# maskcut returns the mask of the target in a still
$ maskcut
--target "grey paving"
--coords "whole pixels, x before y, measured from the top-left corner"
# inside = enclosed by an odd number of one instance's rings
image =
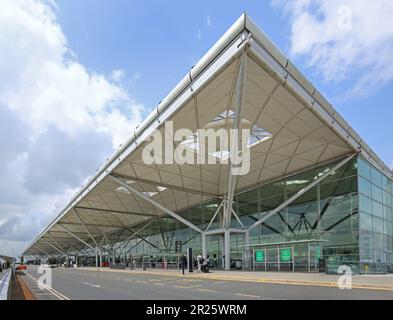
[[[167,300],[176,299],[187,299],[191,300],[206,299],[310,299],[384,299],[393,300],[393,291],[361,289],[341,290],[337,288],[329,287],[294,285],[242,282],[237,281],[190,279],[187,275],[183,277],[142,274],[135,274],[116,272],[89,271],[81,269],[54,268],[52,272],[53,277],[52,282],[53,288],[70,299],[161,299]],[[34,277],[38,277],[35,267],[30,266],[27,272]]]

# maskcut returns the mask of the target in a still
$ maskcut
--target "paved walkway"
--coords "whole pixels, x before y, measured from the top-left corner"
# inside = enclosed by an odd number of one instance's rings
[[[54,289],[49,287],[44,284],[38,284],[38,278],[41,274],[34,273],[33,277],[28,270],[23,271],[17,271],[16,276],[13,282],[13,286],[11,292],[11,300],[69,300],[60,293],[56,292]],[[36,272],[36,266],[35,268]]]
[[[337,287],[340,275],[332,275],[321,273],[313,273],[269,272],[221,271],[217,270],[209,273],[203,273],[195,271],[192,273],[186,273],[186,276],[190,278],[212,280],[240,281],[266,283],[284,284],[305,285]],[[393,274],[385,275],[352,275],[352,288],[367,289],[386,290],[393,291]],[[147,274],[167,276],[183,276],[180,271],[176,270],[148,269],[144,271],[140,269],[132,270],[122,270],[105,268],[85,267],[84,270],[90,270],[108,272],[120,272],[140,274]]]

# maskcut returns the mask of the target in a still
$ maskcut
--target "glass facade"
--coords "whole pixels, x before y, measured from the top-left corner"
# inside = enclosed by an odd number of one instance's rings
[[[357,165],[356,158],[338,170],[332,175],[304,194],[287,207],[272,217],[263,222],[261,226],[250,233],[250,244],[263,244],[267,243],[306,240],[323,240],[323,258],[333,258],[335,262],[359,262],[358,229]],[[328,165],[312,169],[241,194],[236,196],[237,211],[241,216],[245,225],[249,225],[262,218],[270,211],[288,199],[297,192],[305,187],[318,177],[337,164],[333,163]],[[301,249],[297,261],[301,260]]]
[[[364,272],[375,272],[382,271],[389,266],[393,265],[393,215],[392,210],[393,182],[381,172],[362,158],[358,158],[358,171],[360,226],[359,231],[359,239],[360,259],[361,267]]]
[[[271,217],[250,232],[250,245],[305,240],[322,240],[322,250],[321,255],[329,263],[348,263],[354,265],[362,272],[379,272],[393,262],[392,248],[393,244],[392,181],[364,160],[356,157],[318,184],[298,198],[287,207]],[[254,223],[337,164],[337,162],[310,169],[292,176],[245,191],[235,195],[233,207],[243,225],[247,227]],[[137,256],[158,256],[175,252],[175,241],[181,241],[183,252],[190,246],[196,256],[201,253],[201,235],[171,218],[161,218],[156,227],[152,228],[141,238],[131,240],[126,246],[125,259]],[[178,213],[204,231],[212,218],[219,204],[219,200],[213,200]],[[219,267],[223,256],[223,235],[212,235],[207,238],[208,255],[215,258]],[[242,259],[244,252],[244,234],[231,234],[231,259]],[[220,214],[210,227],[210,229],[220,228]],[[231,222],[231,228],[240,229],[241,225],[234,217]],[[135,230],[141,227],[135,225]]]

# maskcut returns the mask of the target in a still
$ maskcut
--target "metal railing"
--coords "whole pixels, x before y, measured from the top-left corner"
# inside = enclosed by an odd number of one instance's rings
[[[175,270],[180,268],[178,262],[141,262],[140,261],[133,263],[129,263],[129,268],[132,269],[144,269],[142,270],[149,269],[168,269]]]
[[[327,262],[327,274],[337,274],[339,266],[346,265],[350,267],[353,274],[385,274],[390,272],[390,265],[383,263],[368,262],[349,261],[345,261],[341,262]]]
[[[10,296],[11,276],[12,273],[10,268],[1,274],[0,279],[0,300],[9,300]]]

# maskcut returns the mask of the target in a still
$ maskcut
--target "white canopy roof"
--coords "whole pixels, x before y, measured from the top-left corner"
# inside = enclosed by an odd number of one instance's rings
[[[132,194],[111,179],[108,174],[116,176],[170,210],[177,212],[207,200],[222,197],[228,190],[228,164],[184,165],[171,164],[147,165],[142,161],[142,151],[154,129],[163,130],[165,121],[173,121],[174,129],[187,128],[194,132],[198,129],[207,127],[214,121],[230,122],[235,109],[234,94],[240,54],[246,51],[245,90],[245,99],[242,109],[242,124],[252,126],[256,131],[256,139],[264,136],[264,140],[251,146],[251,167],[249,173],[238,178],[235,193],[297,172],[306,168],[331,161],[353,153],[360,153],[388,176],[393,176],[391,171],[310,83],[251,20],[245,13],[236,22],[206,54],[136,130],[126,144],[119,149],[89,181],[52,223],[33,241],[23,254],[60,253],[55,248],[76,249],[86,246],[72,235],[65,228],[85,242],[92,244],[91,236],[99,240],[105,233],[110,242],[117,242],[128,238],[141,223],[156,217],[168,217],[167,214],[143,199]]]

